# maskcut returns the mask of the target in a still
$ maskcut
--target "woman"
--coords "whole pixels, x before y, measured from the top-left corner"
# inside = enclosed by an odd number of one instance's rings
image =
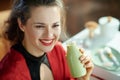
[[[11,43],[12,43],[12,47],[10,48],[10,52],[4,57],[0,64],[0,79],[3,80],[70,80],[74,80],[71,76],[65,58],[65,52],[60,42],[58,42],[60,35],[62,30],[64,30],[65,19],[64,12],[64,8],[63,4],[61,0],[16,0],[13,5],[12,11],[8,21],[8,28],[6,32],[6,36]],[[90,58],[88,56],[82,55],[84,56],[80,57],[80,61],[85,65],[87,72],[88,73],[84,76],[77,79],[79,80],[89,80],[91,73],[93,69],[93,65]]]

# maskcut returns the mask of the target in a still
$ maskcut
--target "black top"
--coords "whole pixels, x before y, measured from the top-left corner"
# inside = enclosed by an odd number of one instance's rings
[[[51,70],[47,57],[45,52],[42,56],[38,57],[36,57],[32,55],[24,48],[22,44],[17,44],[13,46],[14,49],[18,51],[23,55],[25,59],[29,70],[31,75],[32,80],[40,80],[40,69],[41,63],[42,63],[46,64]]]

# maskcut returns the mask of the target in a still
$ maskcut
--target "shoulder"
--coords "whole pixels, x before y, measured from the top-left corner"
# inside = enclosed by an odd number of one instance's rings
[[[59,52],[62,51],[64,52],[65,50],[63,47],[62,43],[61,42],[57,42],[54,48],[52,49],[54,50],[58,50]]]
[[[64,56],[66,53],[66,52],[61,42],[57,42],[52,51],[50,52],[53,52],[54,54],[54,52],[58,55]]]
[[[65,55],[66,53],[64,48],[63,47],[61,42],[57,42],[53,49],[51,49],[53,50],[47,53],[47,54],[51,59],[52,57],[56,59],[56,58],[59,59],[63,59],[61,58],[65,57]]]
[[[9,53],[7,53],[5,57],[4,57],[0,63],[0,74],[1,80],[12,80],[12,78],[16,80],[21,80],[17,78],[20,77],[21,72],[23,74],[24,74],[26,73],[22,71],[26,71],[27,69],[24,57],[15,50],[13,49],[11,49]]]
[[[1,68],[5,68],[9,69],[10,67],[15,65],[18,61],[22,61],[24,59],[21,54],[18,54],[20,53],[13,49],[10,49],[10,52],[6,54],[4,58],[0,61],[0,71],[1,69]]]

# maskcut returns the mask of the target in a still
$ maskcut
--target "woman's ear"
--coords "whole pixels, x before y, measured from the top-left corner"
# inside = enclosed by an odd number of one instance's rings
[[[19,17],[17,20],[19,28],[20,28],[20,30],[24,32],[24,27]]]

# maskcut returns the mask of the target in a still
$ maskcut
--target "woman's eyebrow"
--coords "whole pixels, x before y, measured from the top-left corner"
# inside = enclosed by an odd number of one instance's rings
[[[60,24],[60,22],[58,21],[54,23],[52,24]]]
[[[35,24],[46,25],[46,23],[39,22],[35,22],[32,24]],[[60,24],[60,22],[58,21],[54,23],[51,24]]]
[[[37,22],[33,23],[34,24],[38,24],[45,25],[45,23]]]

